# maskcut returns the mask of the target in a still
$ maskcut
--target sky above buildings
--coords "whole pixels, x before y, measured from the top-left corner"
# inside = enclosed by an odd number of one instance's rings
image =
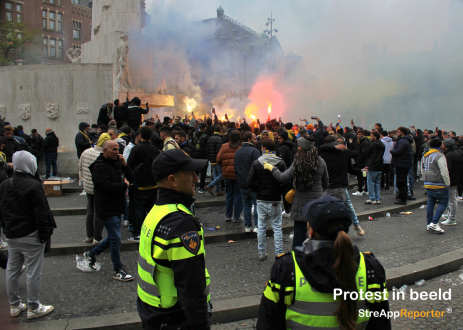
[[[442,34],[447,33],[449,28],[449,5],[452,0],[351,0],[347,1],[313,0],[290,0],[286,1],[276,0],[259,1],[239,0],[223,0],[225,14],[259,32],[264,28],[271,11],[276,21],[274,27],[279,30],[277,36],[286,55],[291,50],[295,53],[303,56],[308,70],[317,76],[339,65],[347,58],[351,59],[361,54],[363,43],[377,42],[380,50],[383,43],[387,43],[388,53],[431,50],[433,39],[440,39]],[[215,17],[217,8],[222,4],[222,0],[172,0],[166,1],[146,0],[148,14],[155,20],[169,13],[188,21],[192,21]]]

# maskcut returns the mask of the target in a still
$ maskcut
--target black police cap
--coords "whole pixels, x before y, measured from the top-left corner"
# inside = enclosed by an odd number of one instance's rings
[[[326,237],[335,237],[341,229],[347,233],[352,221],[349,217],[347,208],[342,201],[331,196],[324,196],[316,200],[310,202],[305,205],[302,210],[303,214],[307,219],[312,229],[320,235]]]
[[[203,159],[194,159],[187,155],[183,150],[179,149],[170,149],[162,152],[154,161],[152,165],[153,174],[156,180],[158,181],[171,175],[179,171],[192,171],[199,172],[203,170],[207,165],[207,160]]]

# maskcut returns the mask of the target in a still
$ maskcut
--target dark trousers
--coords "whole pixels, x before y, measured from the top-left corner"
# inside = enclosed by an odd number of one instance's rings
[[[200,173],[200,189],[205,189],[205,182],[207,174],[207,170],[208,166],[205,166],[203,170]]]
[[[357,175],[358,185],[358,191],[360,192],[364,191],[367,192],[368,190],[367,186],[367,182],[366,177],[363,177],[363,173],[361,170],[359,175]]]
[[[4,253],[0,253],[0,268],[5,269],[6,269],[7,265],[8,258]]]
[[[389,186],[393,186],[395,185],[394,180],[395,175],[394,168],[395,167],[390,166],[389,177],[390,177]]]
[[[397,188],[399,191],[399,196],[400,200],[405,201],[407,200],[408,194],[408,188],[407,184],[409,169],[407,168],[401,168],[397,167],[396,170],[396,182]]]
[[[391,165],[389,164],[383,164],[383,169],[381,179],[381,188],[385,187],[385,189],[390,189],[390,175],[391,169],[390,171]]]
[[[292,249],[294,250],[294,248],[302,245],[304,241],[308,238],[307,235],[307,222],[301,221],[294,221],[294,233]]]
[[[53,175],[56,176],[57,176],[57,160],[58,154],[57,152],[55,153],[45,153],[44,155],[45,159],[46,171],[46,176],[47,178],[50,177],[51,167],[53,167]]]
[[[95,202],[94,195],[87,194],[87,207],[86,230],[86,234],[88,238],[93,238],[98,241],[102,240],[102,235],[104,226],[101,220],[96,216],[95,207]]]
[[[156,202],[157,198],[157,189],[144,190],[140,190],[137,188],[131,188],[129,191],[129,195],[130,201],[129,205],[130,209],[130,216],[132,220],[132,224],[134,228],[133,235],[136,236],[140,236],[141,230],[142,225],[147,215],[151,210]]]

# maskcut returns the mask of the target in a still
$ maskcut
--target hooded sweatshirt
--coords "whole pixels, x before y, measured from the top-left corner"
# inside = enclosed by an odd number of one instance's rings
[[[35,157],[30,152],[24,151],[19,151],[14,154],[13,155],[13,165],[14,171],[19,172],[27,173],[33,176],[35,176],[35,175],[37,171],[37,161]]]
[[[424,165],[423,176],[424,184],[426,189],[443,189],[450,186],[450,178],[447,166],[447,162],[445,156],[440,149],[431,148],[424,156]]]
[[[390,152],[390,151],[393,147],[393,142],[391,138],[386,136],[387,137],[382,137],[381,141],[382,141],[385,146],[385,149],[383,159],[383,163],[386,164],[391,164],[392,156],[392,155]]]

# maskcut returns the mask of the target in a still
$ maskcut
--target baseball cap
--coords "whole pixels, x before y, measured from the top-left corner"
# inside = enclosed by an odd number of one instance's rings
[[[187,155],[183,150],[179,149],[172,149],[164,151],[157,157],[155,159],[152,165],[153,174],[156,180],[158,181],[169,176],[179,171],[192,171],[199,172],[203,170],[207,165],[208,160],[204,159],[194,159]]]
[[[352,222],[352,221],[347,214],[347,209],[342,201],[334,197],[326,195],[318,199],[307,203],[303,208],[302,213],[307,219],[312,229],[320,235],[324,237],[331,238],[336,237],[337,234],[341,229],[347,233]]]

